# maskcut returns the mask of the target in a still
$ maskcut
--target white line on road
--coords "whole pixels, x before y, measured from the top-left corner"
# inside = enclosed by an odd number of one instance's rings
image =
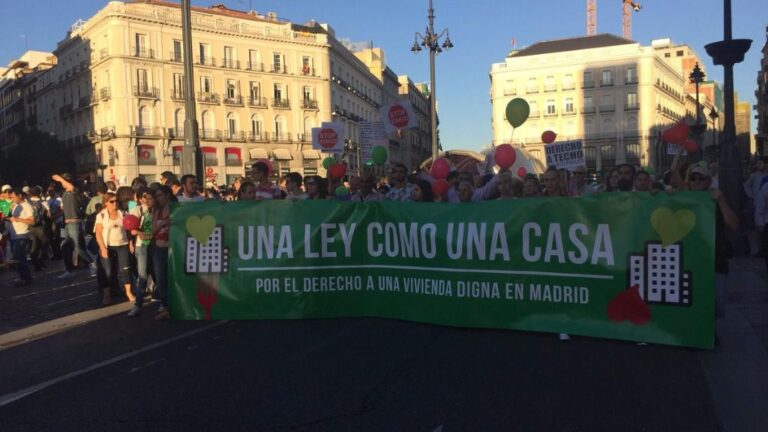
[[[18,296],[11,297],[12,300],[14,300],[35,295],[44,293],[48,293],[60,290],[69,288],[94,282],[96,280],[94,279],[68,284],[60,287],[56,287],[49,290],[36,291],[32,291]]]
[[[85,294],[61,300],[44,305],[41,307],[46,307],[64,303],[82,298],[94,296],[98,295],[98,294],[94,292],[90,292]]]
[[[0,408],[10,404],[61,382],[71,379],[135,356],[175,342],[227,323],[230,321],[220,321],[201,328],[187,332],[154,344],[121,355],[92,365],[82,369],[60,376],[44,382],[0,397]]]

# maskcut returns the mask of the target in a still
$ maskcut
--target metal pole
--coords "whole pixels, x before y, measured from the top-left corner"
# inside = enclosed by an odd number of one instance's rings
[[[190,0],[181,0],[182,16],[183,48],[183,56],[185,75],[185,121],[184,125],[185,131],[185,137],[181,160],[181,166],[182,174],[195,174],[199,182],[204,182],[203,174],[202,157],[200,149],[198,131],[198,126],[196,118],[196,105],[194,97],[194,75],[192,51],[191,14]]]
[[[432,0],[429,1],[429,27],[427,36],[430,52],[430,92],[431,114],[431,136],[432,154],[433,162],[439,155],[437,129],[436,98],[435,62],[437,43],[434,27],[434,18],[435,18]]]

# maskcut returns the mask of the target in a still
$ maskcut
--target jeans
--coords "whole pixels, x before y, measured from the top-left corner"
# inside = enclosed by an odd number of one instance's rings
[[[29,230],[30,234],[31,244],[30,256],[32,263],[36,270],[39,270],[43,265],[43,261],[47,258],[46,253],[48,240],[42,225],[37,226],[30,226]]]
[[[13,259],[17,261],[16,268],[20,278],[25,281],[28,282],[32,280],[31,273],[27,261],[27,255],[30,248],[30,240],[27,238],[21,238],[13,240],[11,246]]]
[[[85,246],[82,222],[69,222],[65,224],[62,236],[62,250],[67,250],[64,245],[68,243],[72,245],[76,254],[88,264],[92,263],[92,260],[86,251]],[[65,253],[64,260],[65,266],[67,271],[72,271],[74,268],[72,253]]]
[[[119,273],[123,275],[123,284],[126,285],[131,284],[132,275],[131,270],[130,254],[128,245],[124,245],[120,246],[108,246],[108,258],[99,257],[101,258],[103,270],[107,279],[112,279],[112,260],[116,259],[118,264]]]
[[[168,277],[167,273],[168,265],[168,255],[169,247],[155,247],[153,258],[153,279],[155,282],[157,291],[161,301],[162,306],[167,307],[168,305]]]
[[[148,253],[149,245],[145,243],[141,246],[137,246],[135,249],[135,255],[137,266],[137,282],[134,289],[135,303],[136,306],[141,307],[143,303],[148,280]]]

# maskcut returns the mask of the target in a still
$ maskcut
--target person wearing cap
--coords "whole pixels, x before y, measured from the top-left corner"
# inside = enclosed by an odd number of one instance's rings
[[[80,194],[73,182],[71,175],[67,174],[60,175],[56,174],[50,177],[60,184],[64,190],[62,197],[62,205],[64,216],[64,228],[62,236],[62,245],[71,243],[74,254],[64,253],[65,272],[58,277],[65,278],[72,276],[72,272],[75,268],[74,256],[77,256],[89,265],[91,272],[91,276],[96,276],[96,263],[87,252],[85,247],[83,222],[84,218],[83,210],[80,199]]]
[[[32,281],[32,276],[27,261],[27,257],[30,247],[30,238],[29,227],[34,224],[34,215],[33,208],[24,197],[21,188],[17,188],[10,191],[10,195],[13,205],[8,220],[11,224],[10,234],[13,259],[15,263],[19,278],[15,283],[16,286],[23,286],[30,285]]]

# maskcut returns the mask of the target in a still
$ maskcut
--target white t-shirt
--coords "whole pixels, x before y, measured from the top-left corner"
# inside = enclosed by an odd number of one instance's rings
[[[23,201],[19,204],[14,204],[11,210],[11,215],[12,217],[25,219],[34,218],[34,212],[32,206],[27,201]],[[11,223],[11,239],[29,238],[29,224],[15,221]]]
[[[128,244],[129,242],[127,234],[123,227],[123,211],[117,210],[117,219],[110,219],[108,210],[101,210],[97,216],[95,221],[94,232],[98,225],[102,225],[102,239],[106,246],[120,246]]]

